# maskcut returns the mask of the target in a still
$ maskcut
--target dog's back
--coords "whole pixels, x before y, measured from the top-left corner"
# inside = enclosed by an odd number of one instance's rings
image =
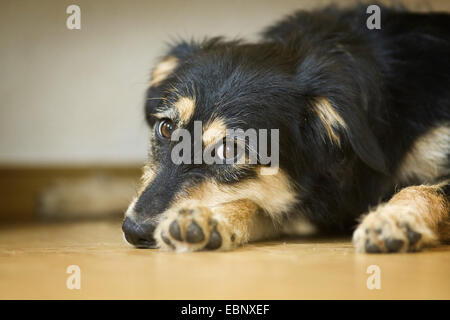
[[[285,44],[298,42],[298,50],[307,50],[304,46],[311,46],[315,52],[321,46],[325,50],[332,47],[355,61],[355,66],[363,68],[351,70],[359,82],[368,97],[360,107],[368,109],[368,121],[385,155],[389,172],[397,174],[396,186],[416,183],[431,182],[450,173],[450,45],[450,15],[442,13],[415,13],[382,7],[380,29],[370,29],[365,25],[368,18],[365,5],[351,10],[339,10],[333,7],[315,12],[301,11],[267,30],[264,35],[268,41],[279,41]],[[376,63],[364,66],[368,60]],[[358,61],[362,55],[367,61]]]
[[[318,87],[335,95],[339,86],[343,88],[341,95],[362,94],[361,98],[355,98],[354,113],[363,112],[381,150],[385,163],[386,175],[375,174],[364,165],[354,167],[353,172],[358,184],[352,178],[347,190],[348,200],[342,203],[353,203],[353,208],[345,207],[342,211],[364,211],[367,205],[376,205],[382,199],[389,199],[394,192],[402,187],[415,184],[438,182],[450,174],[450,44],[450,15],[441,13],[415,13],[382,7],[380,29],[369,29],[366,24],[368,17],[366,5],[347,10],[340,10],[333,7],[311,12],[300,11],[266,30],[264,39],[295,47],[300,56],[317,56],[313,64],[324,65],[338,59],[343,67],[334,70],[330,68],[326,71],[345,76],[332,84],[329,89],[324,89],[323,78],[311,77],[305,72],[305,82],[316,83]],[[358,132],[364,141],[369,141],[363,132]],[[358,210],[358,196],[361,205]],[[370,153],[368,158],[375,158]],[[353,83],[347,79],[353,78]]]

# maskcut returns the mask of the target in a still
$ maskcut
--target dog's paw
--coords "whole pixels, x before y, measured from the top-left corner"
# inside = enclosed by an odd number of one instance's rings
[[[160,247],[164,249],[173,250],[180,252],[187,252],[205,250],[229,250],[234,246],[235,240],[235,236],[224,221],[220,221],[214,218],[213,213],[210,209],[205,207],[192,205],[187,205],[166,213],[166,219],[160,222],[155,231],[155,237]]]
[[[353,235],[353,242],[358,252],[375,253],[410,252],[418,251],[427,246],[433,245],[436,241],[436,237],[426,224],[425,221],[414,212],[414,206],[386,204],[380,206],[374,211],[365,216],[361,223],[355,231]]]

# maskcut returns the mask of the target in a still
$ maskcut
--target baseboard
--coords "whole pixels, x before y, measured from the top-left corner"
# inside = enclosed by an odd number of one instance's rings
[[[67,197],[55,200],[62,209],[59,218],[67,218],[63,213],[71,212],[72,216],[76,213],[73,208],[66,210],[69,206],[73,206],[73,202],[77,201],[81,204],[80,211],[89,203],[88,210],[92,210],[92,199],[99,199],[94,211],[108,210],[112,211],[123,210],[123,204],[130,195],[129,190],[138,179],[141,173],[140,167],[100,167],[96,166],[88,167],[49,167],[45,168],[37,167],[10,167],[0,167],[0,223],[34,221],[42,217],[43,195],[49,195],[53,202],[55,192],[59,192],[55,197]],[[98,204],[108,205],[110,201],[105,200],[105,189],[102,184],[109,188],[126,185],[127,191],[120,203],[115,203],[115,207],[101,208]],[[48,218],[55,214],[55,209],[59,206],[48,208],[48,202],[43,214]],[[76,196],[74,200],[66,206],[61,202],[66,201],[68,194]],[[87,185],[94,191],[87,193],[85,189]],[[98,191],[103,192],[101,200],[96,193]],[[82,194],[75,195],[76,190],[82,190]],[[45,210],[53,211],[46,215]],[[82,215],[90,212],[78,212]],[[116,187],[113,192],[118,192]],[[90,199],[83,199],[89,196]]]

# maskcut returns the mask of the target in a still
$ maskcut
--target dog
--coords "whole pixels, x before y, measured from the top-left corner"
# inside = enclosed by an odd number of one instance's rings
[[[208,250],[230,250],[251,241],[277,238],[287,233],[353,233],[353,243],[357,252],[373,253],[412,252],[450,240],[450,15],[443,13],[415,13],[381,6],[381,29],[369,29],[366,24],[368,16],[364,5],[347,9],[328,7],[309,12],[299,11],[263,31],[261,41],[254,43],[217,37],[198,41],[180,41],[172,45],[153,69],[145,107],[146,119],[151,130],[149,159],[144,168],[139,190],[126,212],[122,227],[126,241],[139,248],[159,248],[181,252]],[[249,151],[249,145],[225,144],[228,129],[279,130],[279,163],[275,174],[262,174],[261,169],[268,166],[257,159],[257,163],[174,163],[171,154],[177,143],[172,136],[180,128],[192,133],[196,123],[201,123],[201,150],[213,147],[223,161],[239,147]]]

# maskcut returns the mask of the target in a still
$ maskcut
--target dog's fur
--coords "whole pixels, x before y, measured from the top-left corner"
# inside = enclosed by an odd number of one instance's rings
[[[274,238],[288,231],[297,231],[354,232],[354,245],[359,252],[400,252],[413,251],[450,239],[449,196],[450,148],[450,15],[437,13],[421,14],[381,7],[381,30],[369,30],[366,26],[366,6],[347,10],[331,8],[310,12],[300,11],[267,29],[260,43],[248,43],[214,38],[199,42],[182,42],[174,45],[153,70],[146,106],[146,118],[152,130],[150,159],[145,168],[140,190],[127,211],[123,227],[126,239],[137,247],[161,247],[178,251],[227,250],[252,240]],[[260,165],[174,165],[169,156],[174,143],[155,134],[162,118],[170,118],[178,127],[193,130],[193,121],[203,121],[203,146],[223,139],[227,128],[280,129],[280,169],[276,175],[260,175]]]

